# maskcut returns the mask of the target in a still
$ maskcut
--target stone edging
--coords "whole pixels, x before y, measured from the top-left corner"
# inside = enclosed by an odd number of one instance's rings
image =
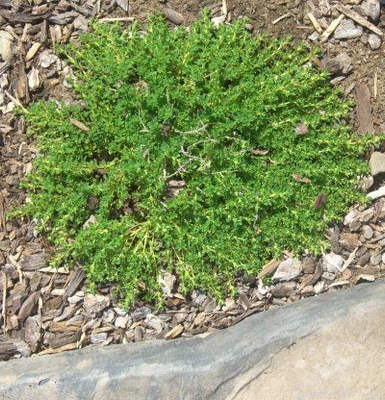
[[[344,319],[361,318],[369,313],[376,314],[385,304],[385,279],[373,283],[359,285],[349,290],[328,293],[249,317],[238,325],[205,336],[196,336],[190,339],[167,341],[156,341],[104,347],[88,347],[78,351],[11,361],[2,364],[0,371],[0,398],[9,399],[70,399],[170,399],[234,399],[239,392],[266,369],[273,357],[299,340],[315,333],[326,326]]]

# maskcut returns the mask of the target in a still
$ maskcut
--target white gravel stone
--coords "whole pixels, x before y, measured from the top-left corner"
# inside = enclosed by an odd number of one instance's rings
[[[42,53],[40,57],[40,66],[44,68],[48,68],[59,59],[58,58],[55,54],[50,53],[47,51],[46,51]]]
[[[115,318],[115,314],[113,310],[111,308],[103,313],[103,317],[102,318],[103,322],[107,323],[111,323],[113,322]]]
[[[161,286],[163,293],[166,297],[172,297],[173,288],[176,281],[176,277],[169,272],[167,271],[162,271],[161,276],[158,277],[158,281],[161,285]]]
[[[368,43],[369,45],[372,50],[376,50],[380,48],[381,44],[381,39],[378,35],[374,34],[370,34],[368,38]]]
[[[322,274],[322,278],[329,283],[333,282],[335,278],[336,274],[326,271]]]
[[[307,38],[313,42],[317,41],[318,40],[320,36],[318,32],[314,32]]]
[[[369,165],[371,173],[374,176],[385,172],[385,154],[376,151],[372,153],[372,154],[369,161]]]
[[[109,306],[110,302],[110,298],[106,296],[87,294],[84,299],[84,303],[83,305],[85,312],[91,316],[92,317],[94,317],[99,313]]]
[[[301,261],[297,259],[292,259],[290,258],[286,260],[282,262],[281,262],[273,276],[273,281],[288,281],[292,280],[296,278],[301,274],[302,270]]]
[[[82,301],[83,301],[84,296],[80,296],[77,294],[76,294],[72,296],[67,299],[70,304],[77,304],[81,302]]]
[[[372,238],[374,233],[374,232],[371,226],[369,225],[364,225],[362,228],[364,238],[367,239],[367,240]]]
[[[350,19],[345,19],[341,21],[339,25],[336,29],[334,33],[334,37],[337,39],[353,39],[359,37],[363,34],[363,28],[360,26],[355,25],[353,21]]]
[[[123,316],[127,315],[127,311],[121,308],[117,307],[114,308],[115,313],[119,316]]]
[[[160,333],[161,332],[163,328],[163,324],[162,322],[159,318],[152,314],[147,314],[145,321],[146,324],[152,328],[158,333]]]
[[[340,272],[343,264],[343,259],[340,255],[333,253],[329,253],[322,256],[322,265],[325,271],[332,273],[335,273]]]
[[[370,259],[370,263],[375,266],[380,264],[382,260],[382,254],[380,251],[379,253],[375,253],[371,255]]]
[[[28,74],[28,83],[29,89],[33,91],[37,89],[42,85],[42,81],[38,70],[32,67],[31,71]]]
[[[129,315],[125,315],[127,316],[118,316],[115,321],[114,325],[119,328],[125,329],[130,318]]]
[[[90,336],[90,340],[92,344],[100,344],[107,340],[107,334],[106,332],[102,332],[102,333],[93,334]]]
[[[345,216],[344,221],[343,220],[344,225],[348,225],[354,221],[359,214],[359,211],[355,209],[353,209]]]
[[[13,57],[14,49],[14,40],[11,34],[10,34],[6,31],[0,31],[0,56],[2,60],[8,63],[11,63]]]
[[[37,316],[33,316],[27,318],[24,324],[25,338],[26,343],[29,345],[32,351],[36,351],[41,335],[41,331],[39,323],[38,318]]]
[[[380,189],[368,193],[367,196],[368,197],[374,200],[375,199],[385,196],[385,186],[383,186],[379,188]]]
[[[364,14],[374,21],[378,20],[380,16],[380,4],[379,0],[367,0],[363,2],[361,7]]]
[[[324,281],[321,281],[317,282],[314,286],[314,291],[316,294],[320,294],[324,292],[326,289],[326,283]]]

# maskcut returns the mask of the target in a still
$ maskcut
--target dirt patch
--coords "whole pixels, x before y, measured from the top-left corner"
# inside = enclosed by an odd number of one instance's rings
[[[330,230],[331,251],[318,261],[308,256],[298,261],[285,253],[281,260],[272,260],[258,277],[249,278],[239,277],[239,296],[220,307],[204,293],[195,290],[187,299],[172,291],[173,276],[165,276],[164,285],[168,307],[161,312],[146,304],[139,304],[134,310],[121,310],[112,286],[100,287],[97,295],[86,294],[84,273],[79,269],[47,269],[47,260],[54,250],[37,232],[35,221],[7,220],[3,212],[26,201],[26,193],[20,189],[20,182],[30,169],[37,154],[33,140],[27,137],[24,119],[13,111],[15,105],[26,105],[39,98],[52,98],[73,101],[71,90],[62,82],[71,72],[52,52],[54,44],[75,41],[87,29],[89,18],[118,19],[127,26],[133,19],[144,22],[150,12],[164,10],[173,27],[176,23],[188,24],[199,17],[204,7],[209,7],[216,22],[228,23],[242,16],[249,17],[249,30],[278,37],[291,35],[295,41],[304,40],[311,46],[321,46],[323,56],[313,61],[314,67],[332,70],[332,84],[338,87],[358,105],[352,115],[352,123],[356,132],[369,131],[377,135],[385,131],[383,116],[385,104],[383,45],[380,34],[385,26],[385,13],[381,9],[375,16],[364,1],[272,1],[267,4],[261,1],[229,1],[225,3],[209,1],[136,1],[114,0],[110,2],[82,1],[76,4],[65,0],[56,3],[34,2],[30,4],[0,0],[0,51],[3,60],[0,64],[0,131],[1,162],[0,167],[0,297],[1,323],[0,360],[34,353],[45,354],[84,347],[89,344],[106,344],[160,338],[185,337],[234,325],[251,314],[326,291],[336,290],[376,279],[384,274],[385,264],[383,259],[385,202],[380,198],[369,207],[356,207],[346,217],[344,222]],[[341,6],[347,7],[364,21],[364,26],[343,14]],[[338,29],[326,37],[324,33],[334,20],[339,22]],[[348,35],[357,37],[337,39],[343,25],[349,30]],[[261,278],[276,273],[271,286],[264,285]],[[383,183],[380,175],[376,179],[377,187]]]

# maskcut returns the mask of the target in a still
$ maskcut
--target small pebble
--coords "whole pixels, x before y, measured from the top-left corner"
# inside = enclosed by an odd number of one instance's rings
[[[317,282],[314,286],[314,290],[315,294],[319,294],[324,292],[326,289],[326,283],[324,281],[321,281]]]
[[[90,338],[91,343],[94,344],[100,344],[104,342],[107,338],[107,333],[105,332],[101,332],[103,333],[92,334]]]
[[[380,48],[381,44],[381,39],[378,35],[374,34],[370,34],[368,38],[368,43],[369,45],[372,50],[376,50]]]

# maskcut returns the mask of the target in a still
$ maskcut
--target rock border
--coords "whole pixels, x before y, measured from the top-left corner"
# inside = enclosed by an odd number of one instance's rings
[[[11,399],[27,397],[31,400],[44,398],[55,399],[130,399],[167,399],[171,398],[190,399],[234,399],[251,382],[267,369],[271,360],[284,349],[332,324],[358,321],[368,316],[384,315],[383,306],[385,299],[385,279],[373,283],[360,285],[348,291],[330,293],[307,299],[251,317],[239,324],[224,331],[216,332],[205,337],[197,336],[187,340],[161,341],[103,347],[89,347],[79,351],[12,361],[2,364],[0,371],[0,397]]]

